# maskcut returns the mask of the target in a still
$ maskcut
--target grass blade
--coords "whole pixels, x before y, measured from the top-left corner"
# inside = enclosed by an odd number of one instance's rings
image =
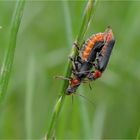
[[[47,138],[49,139],[52,138],[54,130],[55,130],[55,125],[57,121],[58,116],[62,107],[65,97],[65,91],[68,86],[68,81],[63,81],[62,87],[60,93],[60,97],[58,99],[54,108],[54,112],[53,112],[51,120],[49,129],[48,130]],[[82,23],[79,33],[75,41],[78,44],[82,44],[82,41],[87,29],[92,16],[93,8],[93,4],[96,2],[93,0],[89,0],[87,3],[87,5],[84,12]],[[70,77],[72,68],[70,60],[69,59],[68,64],[66,70],[65,77]],[[75,57],[77,53],[76,49],[73,47],[70,54],[73,57]]]
[[[66,31],[66,35],[69,48],[70,47],[71,47],[73,39],[73,34],[71,22],[71,18],[69,10],[68,3],[67,1],[63,0],[62,2],[64,10],[65,25]]]
[[[90,23],[90,20],[93,14],[93,4],[97,3],[96,2],[96,0],[89,0],[89,2],[87,4],[86,8],[84,12],[83,20],[79,33],[77,37],[77,41],[76,41],[79,46],[81,46],[83,42],[83,39],[87,30]]]
[[[85,139],[86,139],[90,138],[92,133],[91,132],[91,128],[90,124],[89,115],[88,111],[86,107],[86,100],[84,103],[81,98],[77,98],[79,99],[79,104],[80,104],[79,108],[81,112],[80,118],[81,116],[82,124],[84,129]],[[84,90],[81,86],[79,89],[79,94],[83,94],[83,90]]]
[[[137,134],[136,140],[140,140],[140,127]]]
[[[26,89],[25,104],[25,124],[26,138],[29,139],[32,137],[32,110],[33,96],[35,84],[35,72],[36,68],[35,67],[35,62],[34,57],[32,54],[29,58],[29,61],[27,69],[27,82]]]
[[[21,20],[24,7],[25,1],[26,0],[17,0],[16,5],[15,11],[14,11],[11,24],[10,38],[9,43],[8,50],[7,48],[6,54],[4,58],[3,64],[1,69],[0,84],[0,101],[5,94],[7,89],[7,88],[9,80],[12,67],[14,56],[16,45],[17,35],[19,28]]]
[[[107,112],[107,104],[106,106],[105,102],[101,102],[103,103],[100,103],[96,109],[96,111],[94,117],[93,123],[92,134],[93,139],[102,139],[104,128],[104,123],[106,118]]]

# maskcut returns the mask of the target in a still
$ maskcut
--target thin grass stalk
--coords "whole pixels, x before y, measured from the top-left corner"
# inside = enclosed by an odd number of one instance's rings
[[[65,95],[66,88],[68,87],[69,82],[67,81],[63,81],[63,82],[59,96],[56,102],[56,105],[55,105],[51,120],[50,125],[48,130],[47,139],[49,139],[53,137],[53,133],[55,129],[55,127],[57,120],[58,117],[63,104],[64,103]],[[75,41],[79,46],[80,48],[82,43],[82,42],[88,27],[93,13],[93,5],[95,2],[95,0],[90,0],[87,2],[86,9],[85,7],[83,18],[82,23],[78,36],[77,36]],[[71,62],[69,59],[67,65],[65,75],[65,77],[69,77],[71,76],[72,68]],[[78,52],[77,51],[75,47],[72,47],[72,49],[70,55],[71,57],[75,57]]]
[[[66,35],[67,39],[68,47],[71,47],[73,39],[73,33],[72,26],[71,22],[72,24],[71,20],[71,16],[69,10],[68,1],[64,0],[62,1],[64,12],[64,17],[65,23]]]
[[[91,137],[91,133],[92,135],[91,131],[91,127],[89,119],[89,114],[87,109],[85,105],[86,105],[86,100],[85,102],[81,101],[84,99],[78,98],[79,100],[80,107],[79,108],[81,112],[81,115],[80,115],[82,122],[84,134],[86,139]],[[78,94],[79,92],[79,94],[83,94],[83,90],[84,91],[83,87],[80,87]],[[91,107],[92,109],[92,106]]]
[[[16,45],[17,36],[23,13],[24,6],[25,4],[25,0],[17,0],[16,3],[15,11],[14,11],[11,24],[10,35],[9,45],[4,58],[3,64],[1,69],[0,82],[0,101],[1,101],[3,96],[5,95],[7,88],[10,77],[11,72],[14,58],[15,51]]]
[[[30,54],[32,55],[29,58],[29,60],[27,68],[27,77],[26,88],[25,103],[25,127],[26,137],[27,139],[31,139],[32,135],[32,117],[33,119],[32,112],[33,96],[35,85],[35,69],[36,71],[35,64],[34,55]]]
[[[95,139],[103,139],[102,136],[103,136],[104,128],[105,128],[104,125],[108,110],[108,107],[106,103],[105,102],[101,102],[103,103],[100,103],[96,109],[95,113],[94,114],[93,125],[91,129],[92,129],[92,138]]]
[[[140,127],[137,134],[136,140],[140,140]]]

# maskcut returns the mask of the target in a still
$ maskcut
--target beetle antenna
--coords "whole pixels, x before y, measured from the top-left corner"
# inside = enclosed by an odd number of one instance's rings
[[[72,104],[73,106],[74,98],[73,93],[72,95]]]
[[[72,79],[62,76],[56,76],[53,78],[58,79],[70,81]]]
[[[89,83],[89,80],[87,79],[85,79],[81,82],[84,83]]]
[[[81,94],[74,94],[83,98],[87,101],[93,105],[95,105],[94,102],[85,96]]]
[[[92,89],[90,82],[89,81],[89,87],[91,91]]]

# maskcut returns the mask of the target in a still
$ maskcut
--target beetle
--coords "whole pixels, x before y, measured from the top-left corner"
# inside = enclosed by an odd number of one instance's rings
[[[112,50],[115,43],[115,41],[112,30],[109,26],[104,33],[98,33],[90,37],[83,46],[81,50],[81,55],[79,52],[79,55],[74,58],[76,59],[71,59],[73,66],[72,74],[72,78],[70,80],[69,85],[66,91],[66,94],[69,95],[73,93],[75,93],[76,90],[84,80],[86,78],[89,80],[95,80],[100,77],[101,77],[102,72],[104,71],[108,63],[111,53]],[[93,69],[95,66],[95,71],[93,71]]]
[[[83,80],[87,75],[88,74],[90,69],[93,67],[93,63],[94,63],[96,57],[96,53],[99,52],[104,43],[104,39],[103,35],[105,34],[101,33],[98,33],[96,34],[91,36],[86,42],[83,46],[81,50],[80,51],[79,55],[75,57],[75,59],[70,58],[72,59],[71,60],[73,65],[73,71],[72,69],[73,76],[71,77],[74,77],[70,79],[69,87],[67,88],[66,93],[69,94],[74,93],[79,85],[80,85]]]
[[[115,42],[114,36],[111,28],[109,26],[108,28],[105,32],[104,36],[105,40],[105,43],[101,50],[101,51],[96,54],[97,55],[96,57],[97,63],[95,65],[95,71],[91,73],[88,74],[87,77],[89,80],[95,80],[100,77],[101,77],[102,74],[106,68],[109,61],[109,59],[111,55],[112,50],[114,46]]]

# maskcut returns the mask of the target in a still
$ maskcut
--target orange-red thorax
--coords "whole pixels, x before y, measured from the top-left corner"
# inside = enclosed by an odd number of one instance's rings
[[[80,84],[80,80],[79,80],[75,78],[73,78],[72,80],[71,78],[70,85],[73,86],[71,87],[76,86]]]

